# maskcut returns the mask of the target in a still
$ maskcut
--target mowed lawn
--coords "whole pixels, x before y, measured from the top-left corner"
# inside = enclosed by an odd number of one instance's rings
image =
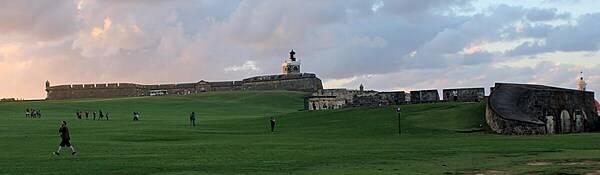
[[[484,103],[447,103],[408,105],[402,106],[401,135],[397,134],[398,120],[394,107],[380,107],[345,109],[326,111],[302,111],[304,92],[262,91],[258,92],[227,92],[207,93],[185,96],[96,99],[10,103],[0,103],[0,174],[229,174],[479,174],[580,174],[600,172],[600,134],[596,133],[541,136],[510,136],[491,134],[487,132],[467,132],[484,126]],[[62,119],[69,122],[72,142],[80,154],[72,157],[68,150],[59,156],[51,155],[59,143],[58,124]],[[77,120],[74,113],[78,110],[101,110],[110,113],[110,121]],[[39,108],[44,116],[40,119],[24,118],[24,108]],[[198,127],[189,127],[188,116],[193,110],[198,114]],[[278,123],[277,132],[269,133],[268,119],[274,115]],[[131,121],[133,111],[141,112],[141,121]]]

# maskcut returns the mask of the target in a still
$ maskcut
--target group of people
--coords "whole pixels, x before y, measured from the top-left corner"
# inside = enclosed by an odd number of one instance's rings
[[[66,148],[70,148],[72,152],[70,153],[75,156],[77,153],[74,148],[70,141],[70,135],[69,130],[67,126],[67,121],[60,121],[59,134],[61,141],[57,151],[52,153],[57,156],[61,154],[62,149]],[[89,116],[89,111],[82,112],[78,110],[76,113],[77,119],[82,119],[84,115],[87,120]],[[191,126],[196,126],[196,121],[197,117],[195,112],[191,112],[189,118]],[[272,134],[275,131],[276,121],[274,117],[270,117],[269,123],[270,125],[270,130]],[[105,117],[107,121],[109,113],[103,113],[102,110],[99,110],[99,116],[98,121]],[[138,121],[140,116],[140,112],[133,112],[133,120]],[[92,112],[93,118],[96,121],[96,112]],[[30,109],[25,110],[30,113],[33,111]],[[38,112],[40,110],[32,110]],[[32,114],[28,114],[28,116],[30,115]]]
[[[104,113],[102,110],[99,110],[97,114],[94,110],[91,114],[92,114],[92,119],[95,120],[96,120],[97,116],[98,113],[98,120],[104,120],[102,119],[109,120],[109,113],[107,112]],[[82,112],[84,111],[77,110],[77,112],[75,114],[77,119],[83,119],[84,115],[86,120],[87,119],[90,117],[90,112],[88,111]]]
[[[39,109],[37,109],[27,108],[25,111],[25,117],[28,118],[41,118],[41,113]]]

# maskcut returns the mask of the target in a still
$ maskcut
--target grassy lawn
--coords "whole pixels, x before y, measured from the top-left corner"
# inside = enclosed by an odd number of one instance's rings
[[[304,94],[299,92],[266,91],[262,92],[227,92],[207,93],[185,96],[96,99],[10,103],[0,103],[0,159],[0,174],[229,174],[478,174],[582,174],[600,171],[600,133],[539,136],[507,136],[481,132],[465,133],[456,131],[467,131],[484,125],[484,103],[445,103],[410,105],[402,106],[401,137],[397,133],[397,117],[393,107],[344,109],[327,111],[302,111]],[[58,123],[61,119],[69,122],[72,141],[80,155],[72,156],[67,151],[58,157],[50,154],[57,149],[58,140]],[[111,121],[77,120],[74,113],[77,109],[110,111]],[[24,108],[38,108],[44,113],[41,119],[24,119]],[[268,119],[271,115],[276,117],[278,124],[276,133],[268,132]],[[199,125],[195,127],[188,126],[188,114],[193,111],[197,112]],[[141,121],[131,122],[133,111],[141,112]]]

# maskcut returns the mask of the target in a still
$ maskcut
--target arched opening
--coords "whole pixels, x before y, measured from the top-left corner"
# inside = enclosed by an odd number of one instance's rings
[[[562,110],[561,113],[560,117],[561,129],[561,133],[567,133],[571,132],[571,117],[568,111],[566,110]]]

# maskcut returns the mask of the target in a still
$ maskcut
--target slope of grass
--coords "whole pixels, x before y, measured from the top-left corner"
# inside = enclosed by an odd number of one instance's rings
[[[478,128],[483,123],[484,103],[450,103],[407,105],[402,107],[401,123],[402,135],[397,135],[398,119],[393,107],[356,108],[327,111],[302,111],[304,94],[298,92],[262,91],[258,92],[229,92],[207,93],[187,96],[93,99],[16,103],[0,103],[0,168],[0,174],[290,174],[419,174],[534,173],[549,174],[593,172],[600,169],[600,135],[595,133],[545,136],[506,136],[480,132],[472,133],[457,133],[456,131]],[[73,143],[80,152],[78,156],[62,155],[57,157],[50,154],[58,144],[58,124],[60,120],[69,120]],[[111,121],[75,120],[74,111],[79,110],[101,110],[111,112]],[[22,112],[28,107],[41,109],[44,116],[40,119],[25,119]],[[188,127],[188,114],[195,110],[199,115],[199,127]],[[272,116],[276,117],[278,124],[277,133],[268,132],[268,119]],[[131,122],[131,114],[134,110],[142,113],[141,122]]]

